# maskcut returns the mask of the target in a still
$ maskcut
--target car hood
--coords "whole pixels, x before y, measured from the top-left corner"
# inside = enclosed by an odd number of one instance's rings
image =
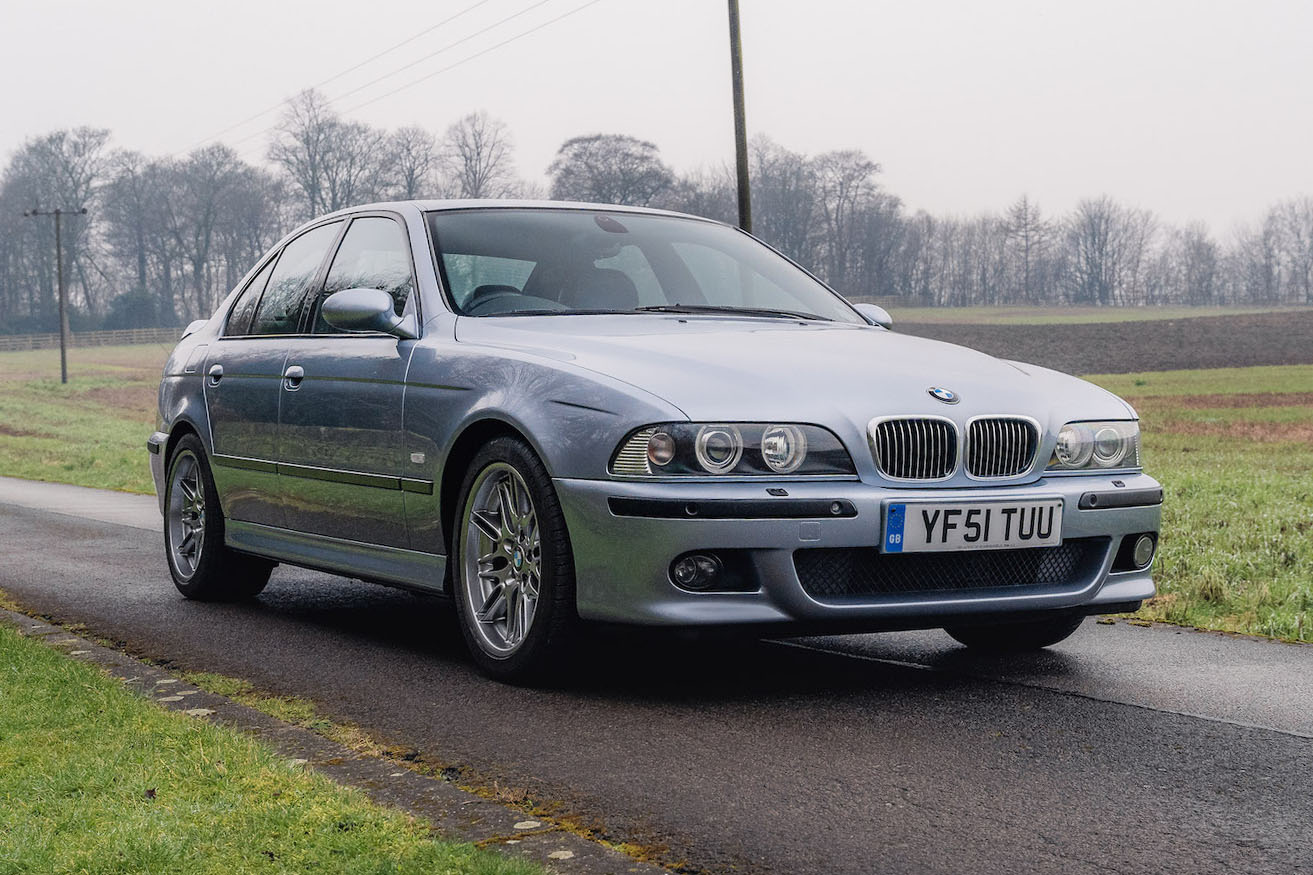
[[[681,409],[692,421],[791,421],[830,424],[846,421],[861,429],[876,416],[918,414],[946,415],[961,422],[977,414],[1027,415],[1053,431],[1070,419],[1126,418],[1134,414],[1124,402],[1090,383],[1050,370],[1003,360],[963,347],[868,326],[816,322],[667,315],[460,318],[455,331],[460,342],[513,349],[571,363],[639,387]],[[958,404],[945,404],[928,394],[932,387],[944,387],[959,396]]]

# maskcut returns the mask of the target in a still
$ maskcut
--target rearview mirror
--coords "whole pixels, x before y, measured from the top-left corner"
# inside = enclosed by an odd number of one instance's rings
[[[394,301],[391,295],[382,290],[365,288],[353,288],[335,292],[323,301],[321,311],[324,319],[335,328],[347,331],[370,331],[387,333],[403,339],[414,339],[417,335],[414,316],[403,317],[396,315]]]
[[[852,305],[869,324],[892,330],[893,319],[883,307],[869,303],[857,303]]]

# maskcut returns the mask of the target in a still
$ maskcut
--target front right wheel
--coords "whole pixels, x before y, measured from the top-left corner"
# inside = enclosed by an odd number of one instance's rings
[[[453,591],[465,641],[479,668],[496,679],[515,682],[543,679],[559,668],[576,622],[573,560],[563,513],[546,469],[527,445],[509,436],[491,440],[476,454],[463,484],[451,552]]]

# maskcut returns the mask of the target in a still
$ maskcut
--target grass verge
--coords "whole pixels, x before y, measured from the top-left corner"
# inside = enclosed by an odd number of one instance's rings
[[[1300,641],[1313,641],[1313,366],[1286,366],[1095,376],[1092,380],[1132,401],[1141,416],[1146,470],[1162,482],[1166,490],[1162,543],[1154,574],[1160,594],[1141,609],[1141,618]]]
[[[144,443],[154,427],[159,376],[170,350],[157,345],[75,348],[69,354],[69,383],[59,383],[58,349],[0,353],[0,474],[131,492],[154,492]]]
[[[0,871],[63,872],[226,872],[475,873],[482,875],[528,875],[541,869],[463,844],[435,841],[423,822],[370,803],[363,794],[284,761],[256,742],[237,733],[161,709],[130,692],[104,674],[0,624]]]

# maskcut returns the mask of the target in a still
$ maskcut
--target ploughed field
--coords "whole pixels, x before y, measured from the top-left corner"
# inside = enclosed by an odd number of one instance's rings
[[[1181,309],[1161,311],[1166,318],[1127,319],[1125,314],[1153,317],[1155,311],[1142,308],[1108,309],[1110,322],[1060,322],[1062,307],[1018,311],[1012,322],[948,322],[952,308],[931,320],[928,311],[914,311],[911,318],[902,321],[894,310],[895,327],[898,331],[972,347],[1003,358],[1027,362],[1074,374],[1107,373],[1313,363],[1313,307],[1254,313],[1239,312],[1223,316],[1180,316]],[[922,312],[926,321],[913,321]]]
[[[1142,417],[1146,468],[1166,486],[1164,533],[1155,573],[1161,594],[1140,612],[1144,618],[1313,642],[1313,310],[1183,317],[1175,309],[1153,319],[1109,309],[1110,322],[1061,322],[1062,310],[1028,311],[1007,324],[954,324],[949,310],[935,323],[895,322],[898,330],[973,346],[1004,357],[1082,374],[1133,402]],[[141,492],[152,491],[144,444],[153,427],[156,382],[168,350],[159,346],[71,349],[69,385],[59,384],[57,350],[0,354],[0,474]]]

